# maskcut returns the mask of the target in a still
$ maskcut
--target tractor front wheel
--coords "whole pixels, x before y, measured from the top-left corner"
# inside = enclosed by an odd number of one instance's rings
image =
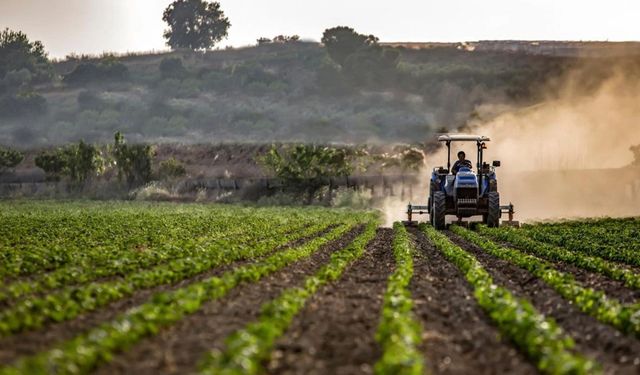
[[[445,228],[445,222],[446,200],[446,196],[444,192],[439,191],[433,193],[432,205],[430,214],[431,218],[431,222],[434,228],[440,230]]]
[[[488,192],[488,212],[485,220],[485,224],[489,227],[499,227],[499,220],[501,215],[499,193],[497,192]]]

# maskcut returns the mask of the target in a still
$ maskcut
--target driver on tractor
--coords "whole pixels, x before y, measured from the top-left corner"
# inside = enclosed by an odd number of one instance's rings
[[[452,168],[452,172],[455,176],[461,167],[466,167],[470,169],[472,169],[472,162],[466,159],[466,155],[464,151],[460,151],[457,153],[458,159],[454,164]]]

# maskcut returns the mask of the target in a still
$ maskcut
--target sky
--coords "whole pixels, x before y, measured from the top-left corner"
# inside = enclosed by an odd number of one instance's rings
[[[257,38],[297,34],[304,39],[318,41],[326,28],[341,25],[351,26],[361,33],[377,35],[382,42],[449,42],[508,39],[537,40],[587,40],[640,41],[640,1],[636,0],[436,0],[324,0],[320,1],[286,0],[220,0],[222,8],[231,21],[228,39],[220,43],[222,47],[229,45],[239,47],[254,44]],[[161,19],[163,11],[172,0],[0,0],[0,27],[23,31],[32,39],[42,41],[50,56],[60,58],[72,53],[88,53],[146,51],[167,49],[162,36],[165,25]]]

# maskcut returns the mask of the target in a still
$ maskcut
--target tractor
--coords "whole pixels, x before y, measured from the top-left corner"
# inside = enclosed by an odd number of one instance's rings
[[[513,220],[514,208],[512,204],[501,206],[496,177],[496,168],[500,166],[500,161],[493,161],[491,165],[483,161],[483,151],[487,148],[486,143],[490,141],[489,137],[474,135],[451,134],[438,136],[438,141],[444,143],[447,148],[447,169],[441,166],[433,169],[431,176],[428,202],[426,206],[409,204],[407,208],[408,221],[412,224],[412,215],[417,214],[429,214],[429,221],[437,229],[446,229],[446,215],[455,215],[458,219],[458,223],[462,223],[462,219],[474,216],[482,216],[482,223],[490,227],[499,227],[502,213],[508,213],[510,219],[502,223],[518,227],[518,222]],[[463,165],[454,173],[451,168],[451,142],[475,142],[477,147],[477,154],[476,173],[472,169],[472,164]]]

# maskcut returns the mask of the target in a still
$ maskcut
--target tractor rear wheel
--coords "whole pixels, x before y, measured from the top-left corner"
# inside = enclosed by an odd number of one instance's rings
[[[488,192],[488,212],[485,220],[485,224],[490,227],[499,227],[499,220],[501,215],[499,193],[497,192]]]
[[[431,211],[431,222],[434,228],[440,230],[445,228],[445,222],[446,200],[446,196],[444,192],[438,191],[439,192],[434,192],[433,197]]]

